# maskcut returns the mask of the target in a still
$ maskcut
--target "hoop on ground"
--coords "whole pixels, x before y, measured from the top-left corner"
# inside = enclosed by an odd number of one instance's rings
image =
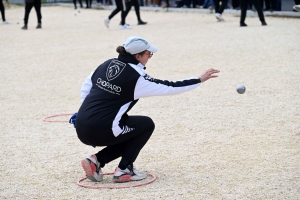
[[[62,116],[70,116],[71,117],[74,113],[70,114],[59,114],[48,116],[43,119],[44,122],[69,122],[69,120],[50,120],[48,119]]]
[[[148,175],[152,177],[152,179],[146,182],[136,184],[127,186],[121,186],[117,185],[119,186],[106,185],[98,186],[87,185],[80,183],[84,180],[88,178],[82,178],[77,181],[77,185],[81,186],[82,187],[90,188],[95,189],[120,189],[125,188],[138,187],[140,186],[149,184],[155,181],[156,180],[156,176],[153,174],[147,172]],[[105,173],[102,175],[111,175],[115,173],[112,172],[110,173]]]

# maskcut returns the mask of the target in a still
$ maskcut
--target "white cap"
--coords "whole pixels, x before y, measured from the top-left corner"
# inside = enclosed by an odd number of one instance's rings
[[[144,51],[147,50],[154,53],[157,52],[158,48],[157,47],[152,45],[148,43],[148,41],[140,37],[132,36],[128,38],[123,45],[123,46],[128,53],[132,54],[136,54]]]

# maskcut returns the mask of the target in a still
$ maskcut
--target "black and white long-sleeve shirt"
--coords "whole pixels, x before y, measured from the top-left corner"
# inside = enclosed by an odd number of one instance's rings
[[[82,104],[78,112],[76,123],[76,128],[88,130],[88,129],[111,128],[113,133],[116,137],[128,128],[123,122],[127,116],[127,112],[133,107],[140,98],[152,96],[172,95],[182,93],[193,89],[200,85],[200,78],[191,78],[173,82],[165,80],[161,80],[150,77],[145,71],[145,67],[140,63],[138,63],[134,57],[130,55],[119,55],[118,59],[112,59],[108,60],[102,64],[93,72],[87,77],[81,88],[81,100]]]

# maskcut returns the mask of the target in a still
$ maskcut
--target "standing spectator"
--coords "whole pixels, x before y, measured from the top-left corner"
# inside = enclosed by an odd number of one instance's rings
[[[91,8],[92,2],[92,0],[86,0],[86,8]]]
[[[295,5],[293,7],[294,11],[300,12],[300,0],[293,0],[295,1]]]
[[[73,0],[74,6],[76,10],[77,8],[77,4],[76,0]],[[81,8],[83,8],[82,1],[83,0],[78,0]]]
[[[3,24],[10,24],[8,23],[10,22],[6,21],[5,16],[5,10],[2,0],[0,0],[0,9],[2,18]]]
[[[222,14],[224,10],[228,3],[228,0],[222,0],[221,6],[220,4],[221,0],[214,0],[215,8],[215,15],[218,21],[224,21],[223,16],[222,18]]]
[[[127,16],[132,7],[133,6],[134,6],[138,22],[138,25],[144,25],[148,23],[143,21],[142,20],[140,16],[140,7],[139,0],[129,0],[126,4],[126,9],[125,13],[126,13],[125,17]]]
[[[38,22],[37,29],[41,29],[42,28],[41,23],[42,16],[41,13],[41,0],[25,0],[26,4],[25,5],[25,9],[24,26],[22,28],[23,30],[27,30],[28,26],[27,27],[29,15],[32,8],[34,6],[37,16]]]
[[[115,0],[116,5],[116,9],[112,11],[110,15],[106,18],[104,20],[105,25],[108,29],[109,27],[109,23],[110,21],[117,13],[121,11],[121,29],[131,29],[131,26],[125,23],[126,16],[127,16],[126,12],[126,8],[124,8],[123,4],[123,0]]]
[[[243,27],[247,26],[247,24],[245,24],[245,20],[247,11],[247,7],[248,7],[249,0],[241,0],[241,13],[240,22],[240,26]],[[259,16],[259,18],[262,24],[262,26],[266,26],[268,24],[265,21],[264,15],[262,9],[260,5],[259,0],[252,0],[252,2],[255,8],[256,9]]]

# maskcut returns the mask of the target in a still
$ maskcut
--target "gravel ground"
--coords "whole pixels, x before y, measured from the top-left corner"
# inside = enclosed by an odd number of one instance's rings
[[[127,22],[132,25],[133,30],[120,30],[119,26],[120,14],[112,19],[109,30],[103,25],[103,18],[109,15],[110,11],[82,9],[80,13],[71,7],[42,7],[43,30],[36,30],[36,16],[34,8],[30,15],[28,31],[21,30],[24,8],[16,6],[6,10],[6,18],[12,23],[8,25],[0,25],[1,36],[0,63],[0,114],[1,147],[0,162],[1,181],[0,186],[0,199],[279,199],[297,200],[300,195],[300,90],[299,38],[300,32],[299,19],[267,18],[268,27],[262,27],[257,17],[249,17],[245,20],[249,27],[239,28],[239,18],[225,13],[225,23],[217,23],[213,14],[142,12],[142,19],[149,22],[146,26],[137,26],[134,10],[128,15]],[[207,69],[213,67],[221,70],[219,78],[205,82],[198,88],[190,92],[174,96],[145,98],[140,100],[130,113],[150,116],[156,124],[155,132],[141,152],[135,164],[138,169],[149,171],[157,176],[157,180],[149,185],[126,189],[90,189],[77,186],[76,181],[85,176],[80,164],[81,159],[102,149],[83,145],[77,138],[74,128],[67,123],[47,123],[42,120],[45,116],[76,112],[80,105],[80,87],[87,75],[106,59],[118,56],[114,49],[132,35],[143,36],[160,49],[147,64],[148,74],[159,79],[176,80],[199,75]],[[112,172],[120,160],[115,160],[104,167],[103,172]],[[239,84],[244,84],[248,90],[243,94],[238,94],[234,88]],[[96,185],[113,185],[107,175],[104,182]],[[55,118],[68,121],[68,116]],[[95,185],[85,180],[86,184]]]

